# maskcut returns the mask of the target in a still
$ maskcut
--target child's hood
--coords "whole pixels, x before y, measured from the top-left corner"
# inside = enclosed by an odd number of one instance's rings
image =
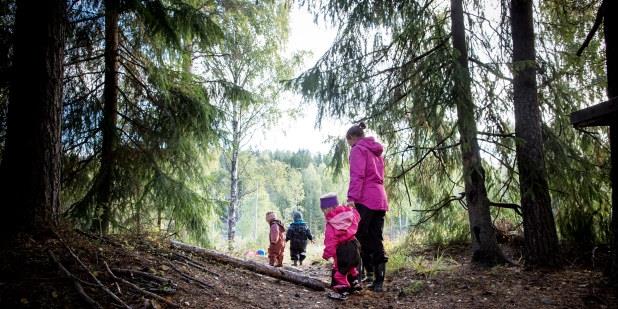
[[[377,156],[381,156],[383,152],[384,149],[382,145],[376,141],[373,137],[366,137],[361,139],[354,145],[357,146],[361,146],[367,149]]]
[[[281,221],[277,219],[272,219],[274,220],[269,221],[270,226],[275,225],[279,226],[283,231],[285,231],[285,227],[284,227],[282,222]]]
[[[338,206],[330,212],[327,215],[326,219],[335,229],[340,230],[346,230],[353,224],[355,216],[354,215],[353,209],[345,206]]]

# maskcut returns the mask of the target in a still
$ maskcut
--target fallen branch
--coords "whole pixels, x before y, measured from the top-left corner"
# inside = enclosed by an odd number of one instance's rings
[[[189,275],[176,267],[172,262],[168,262],[167,264],[174,270],[180,274],[184,279],[191,281],[196,282],[203,288],[207,288],[214,289],[214,286],[213,286],[198,278]]]
[[[105,236],[101,236],[89,233],[76,228],[76,229],[73,230],[84,236],[93,240],[95,240],[106,243],[111,244],[117,247],[121,247],[123,246],[119,243]]]
[[[188,265],[215,276],[220,277],[221,277],[221,275],[211,270],[207,269],[208,268],[204,265],[184,255],[173,252],[174,257],[179,257],[183,259],[183,263],[184,262]]]
[[[213,251],[172,240],[171,242],[171,246],[178,249],[199,254],[205,257],[221,263],[228,264],[236,267],[240,267],[261,274],[287,281],[296,284],[315,290],[322,291],[329,285],[319,279],[292,272],[251,261],[244,260]]]
[[[109,267],[107,263],[108,262],[102,261],[105,266],[109,274],[115,279],[129,286],[135,290],[147,296],[153,297],[154,298],[160,301],[165,303],[170,306],[175,308],[179,307],[179,305],[164,298],[154,293],[145,290],[141,288],[135,284],[123,278],[119,277],[116,276]]]
[[[53,253],[51,250],[48,250],[48,253],[52,259],[57,265],[60,270],[69,278],[72,279],[75,288],[78,293],[84,301],[88,303],[91,307],[98,308],[102,308],[102,306],[90,297],[84,290],[80,282],[82,281],[64,267],[59,260]]]
[[[95,281],[100,288],[102,289],[110,296],[115,300],[121,304],[124,308],[131,309],[131,307],[126,304],[126,303],[110,290],[103,284],[101,282],[88,268],[74,252],[59,236],[58,237],[65,247],[73,257],[88,273]]]
[[[132,276],[135,274],[158,282],[164,284],[169,284],[174,285],[173,281],[170,279],[165,278],[161,277],[145,272],[135,270],[118,268],[112,268],[113,272],[119,273],[128,274]]]

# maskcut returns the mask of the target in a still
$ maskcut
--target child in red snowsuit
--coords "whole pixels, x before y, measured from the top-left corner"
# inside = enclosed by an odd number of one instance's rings
[[[360,263],[360,245],[358,241],[355,237],[358,227],[360,216],[356,209],[343,205],[338,205],[336,194],[326,194],[320,198],[320,206],[325,215],[326,222],[324,243],[325,247],[322,257],[327,260],[330,258],[334,258],[333,269],[333,280],[332,287],[336,292],[343,293],[361,287],[358,283],[358,277],[359,273],[356,268]]]
[[[282,267],[285,245],[285,229],[282,223],[276,218],[276,214],[271,211],[266,213],[266,221],[269,223],[270,227],[269,237],[270,243],[268,250],[269,265],[277,267]]]

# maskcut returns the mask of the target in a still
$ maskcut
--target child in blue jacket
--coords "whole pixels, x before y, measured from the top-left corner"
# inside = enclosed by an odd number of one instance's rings
[[[290,224],[286,234],[286,241],[291,241],[290,249],[291,259],[293,262],[293,266],[302,265],[303,261],[306,256],[306,249],[308,240],[313,241],[313,236],[310,230],[304,221],[301,213],[297,211],[293,211],[293,218],[294,222]]]

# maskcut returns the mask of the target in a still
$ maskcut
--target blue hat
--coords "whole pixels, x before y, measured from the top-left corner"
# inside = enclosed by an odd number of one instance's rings
[[[303,217],[301,212],[297,211],[293,211],[292,215],[294,222],[303,221]]]
[[[337,206],[338,202],[336,193],[331,192],[324,195],[320,197],[320,205],[321,209],[325,209]]]

